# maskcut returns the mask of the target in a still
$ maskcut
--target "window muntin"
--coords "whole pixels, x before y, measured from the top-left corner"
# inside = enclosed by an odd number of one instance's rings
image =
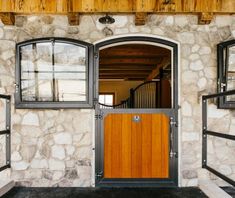
[[[81,45],[77,40],[66,42],[66,39],[54,39],[42,40],[40,38],[38,43],[37,41],[21,44],[17,47],[19,60],[17,65],[19,72],[19,83],[20,92],[17,103],[26,104],[22,106],[30,106],[28,104],[37,104],[38,107],[46,107],[41,104],[58,103],[57,105],[52,105],[53,108],[58,106],[59,108],[76,106],[75,107],[83,106],[87,107],[92,106],[91,102],[92,91],[91,86],[92,78],[92,64],[89,60],[89,56],[92,50],[92,46]],[[47,104],[46,108],[51,108]],[[78,105],[79,102],[82,105]]]

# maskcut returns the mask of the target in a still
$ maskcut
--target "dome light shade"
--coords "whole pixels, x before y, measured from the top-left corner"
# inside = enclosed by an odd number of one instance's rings
[[[99,22],[102,24],[113,24],[115,21],[115,19],[107,14],[106,15],[106,16],[99,18]]]

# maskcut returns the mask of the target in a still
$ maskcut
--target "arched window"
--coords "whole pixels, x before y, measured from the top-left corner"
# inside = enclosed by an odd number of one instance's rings
[[[93,91],[92,89],[93,75],[92,62],[90,58],[92,55],[93,47],[91,44],[72,39],[58,38],[42,38],[38,39],[35,39],[16,44],[16,92],[15,96],[16,102],[16,108],[84,108],[92,107],[92,95]]]

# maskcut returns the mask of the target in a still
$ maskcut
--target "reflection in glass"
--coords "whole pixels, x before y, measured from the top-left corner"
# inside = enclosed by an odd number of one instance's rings
[[[5,130],[6,128],[6,99],[0,99],[0,130]]]
[[[227,90],[234,90],[235,88],[235,46],[233,46],[228,49],[228,63],[227,70],[228,68],[227,73]],[[233,95],[231,96],[227,96],[227,101],[235,101],[235,96]]]
[[[46,42],[42,43],[37,43],[21,47],[21,78],[22,100],[25,101],[87,101],[87,76],[86,49],[83,47],[71,44],[65,43],[59,43]]]

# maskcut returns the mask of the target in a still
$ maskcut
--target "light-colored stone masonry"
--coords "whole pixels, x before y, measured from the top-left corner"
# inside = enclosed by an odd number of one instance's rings
[[[181,148],[180,159],[181,168],[180,172],[181,184],[185,186],[193,186],[198,184],[198,177],[207,177],[206,171],[201,169],[201,94],[215,93],[216,89],[217,64],[216,59],[216,43],[235,38],[235,16],[217,16],[210,25],[197,25],[197,16],[181,16],[149,15],[146,25],[135,27],[134,22],[134,16],[115,16],[116,22],[109,26],[114,35],[139,33],[146,34],[151,34],[176,40],[180,43],[181,58],[180,62],[181,80],[181,127],[179,131],[181,137],[180,144]],[[12,169],[3,176],[9,176],[16,181],[18,185],[29,186],[91,186],[93,182],[92,177],[92,158],[93,114],[94,110],[22,110],[14,108],[14,97],[12,103]],[[63,16],[16,16],[16,26],[8,26],[0,25],[0,93],[14,95],[15,69],[15,43],[33,38],[51,36],[67,37],[92,42],[108,37],[112,32],[97,21],[100,16],[95,15],[89,16],[81,16],[80,26],[69,26],[67,17]],[[228,176],[235,178],[235,143],[217,139],[208,140],[209,163]],[[210,129],[235,134],[235,115],[233,111],[218,110],[214,104],[210,102],[209,109],[209,121]],[[213,179],[217,178],[209,175]]]

